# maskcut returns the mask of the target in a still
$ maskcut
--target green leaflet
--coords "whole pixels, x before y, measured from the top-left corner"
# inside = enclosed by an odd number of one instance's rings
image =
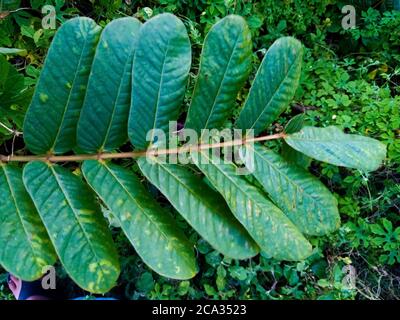
[[[118,257],[112,238],[102,214],[101,210],[89,188],[83,183],[81,179],[66,169],[59,166],[50,165],[42,162],[32,162],[25,166],[23,177],[24,183],[38,211],[63,266],[72,279],[82,288],[93,293],[104,293],[110,290],[115,284],[120,272]]]
[[[85,161],[82,168],[85,178],[103,201],[113,213],[114,217],[118,220],[124,232],[144,262],[152,269],[163,276],[179,280],[189,279],[195,276],[197,272],[197,267],[192,245],[188,241],[184,234],[177,227],[172,217],[156,202],[134,174],[130,171],[113,164],[94,161]]]
[[[11,103],[7,103],[6,100],[11,100],[12,96],[17,94],[24,86],[24,76],[17,71],[7,60],[5,57],[0,55],[0,99],[1,97],[0,103],[0,107],[3,108],[11,106]]]
[[[292,164],[294,164],[306,169],[311,165],[312,159],[300,152],[290,147],[284,140],[282,144],[281,154],[283,158]],[[291,118],[285,127],[285,132],[289,134],[297,132],[301,130],[304,126],[305,117],[305,113],[302,113]]]
[[[176,209],[201,236],[207,241],[217,250],[230,258],[241,259],[246,259],[255,256],[258,252],[258,248],[241,225],[234,219],[222,198],[210,188],[198,177],[186,169],[178,165],[164,164],[158,162],[156,158],[152,159],[153,163],[149,163],[146,158],[139,158],[138,164],[142,172],[150,182],[158,188]]]
[[[17,71],[6,59],[6,58],[0,55],[0,114],[4,112],[7,115],[14,110],[10,107],[15,104],[19,105],[25,108],[29,103],[29,101],[32,95],[32,90],[28,89],[24,82],[24,76]],[[13,117],[10,114],[9,118],[13,118],[13,121],[16,121],[15,116]]]
[[[302,168],[287,162],[280,156],[267,148],[257,145],[253,146],[245,145],[246,151],[254,153],[254,170],[253,174],[262,185],[274,202],[302,232],[311,235],[324,235],[338,229],[340,222],[340,217],[338,211],[336,199],[324,185],[314,176]],[[249,162],[245,165],[249,168]]]
[[[300,131],[296,133],[288,135],[285,140],[291,147],[317,160],[340,166],[359,169],[366,172],[373,171],[379,168],[386,156],[386,146],[382,143],[372,138],[349,134],[345,134],[337,127],[332,126],[325,128],[305,127]]]
[[[52,42],[31,103],[24,122],[24,137],[26,145],[33,153],[40,154],[52,153],[59,154],[70,151],[75,146],[76,136],[76,127],[86,90],[87,83],[97,42],[102,29],[92,20],[84,17],[80,17],[69,20],[61,26]]]
[[[291,147],[285,142],[282,145],[282,147],[281,154],[284,159],[290,163],[290,165],[296,165],[302,168],[307,169],[308,169],[311,164],[312,161],[313,160],[304,154],[299,152]]]
[[[295,133],[299,131],[304,127],[305,117],[305,113],[301,113],[291,118],[288,122],[285,127],[285,133],[290,134]]]
[[[251,69],[252,45],[251,38],[251,34],[246,22],[242,17],[234,15],[229,15],[221,20],[213,26],[207,35],[204,44],[201,56],[200,68],[187,118],[186,127],[196,130],[199,135],[202,129],[219,129],[231,114],[235,106],[236,96],[246,80]]]
[[[214,156],[210,157],[205,151],[200,153],[192,153],[192,158],[196,165],[206,176],[213,185],[224,198],[233,213],[247,230],[260,247],[262,251],[278,260],[296,261],[306,259],[311,253],[311,245],[304,237],[291,221],[254,186],[252,185],[242,176],[237,175],[236,168],[233,164],[224,164],[221,159]]]
[[[32,281],[41,277],[44,271],[43,268],[56,262],[57,257],[44,227],[36,210],[23,184],[22,177],[22,170],[17,167],[0,164],[0,263],[7,271],[20,278],[26,281]]]
[[[20,7],[21,4],[21,0],[1,0],[0,5],[0,12],[5,11],[11,10],[15,10]]]
[[[132,95],[131,107],[128,125],[128,135],[136,149],[146,149],[149,144],[153,143],[154,133],[145,139],[151,129],[160,129],[168,132],[169,121],[177,120],[179,113],[179,107],[183,99],[191,63],[191,48],[189,38],[184,24],[173,15],[165,13],[156,16],[145,23],[141,28],[133,64]]]
[[[122,145],[127,139],[127,125],[130,105],[132,62],[141,23],[135,18],[128,17],[115,20],[108,24],[103,31],[98,45],[89,80],[87,92],[78,124],[77,137],[77,143],[79,148],[86,152],[112,151]]]
[[[303,51],[301,44],[298,40],[290,37],[285,37],[277,40],[269,49],[260,66],[244,106],[236,122],[236,126],[241,129],[253,129],[256,136],[269,126],[281,113],[285,111],[293,97],[297,88],[300,76],[302,63]]]

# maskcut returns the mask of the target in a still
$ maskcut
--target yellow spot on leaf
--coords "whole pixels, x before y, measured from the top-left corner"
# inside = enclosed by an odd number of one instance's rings
[[[40,93],[39,97],[41,102],[44,103],[46,103],[48,101],[49,97],[48,95],[44,93]]]
[[[91,263],[89,266],[89,272],[91,273],[95,273],[97,269],[98,265],[97,263]]]

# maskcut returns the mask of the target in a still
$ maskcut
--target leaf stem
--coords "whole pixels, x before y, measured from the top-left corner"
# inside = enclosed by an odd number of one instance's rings
[[[23,133],[16,130],[11,129],[7,126],[4,123],[0,122],[0,126],[7,130],[8,132],[17,136],[23,135],[21,134]]]
[[[7,126],[1,122],[0,121],[0,126],[7,130],[9,133],[13,133],[14,131]]]
[[[280,133],[272,135],[253,138],[248,138],[218,143],[193,145],[170,149],[165,149],[159,150],[150,148],[146,151],[137,151],[118,153],[109,153],[87,154],[59,156],[55,155],[29,155],[25,156],[7,155],[0,155],[0,162],[28,162],[32,161],[55,162],[78,162],[88,160],[101,160],[114,159],[137,158],[147,156],[154,156],[172,154],[177,154],[202,150],[227,147],[238,146],[250,143],[259,142],[284,138],[286,137],[286,133]]]

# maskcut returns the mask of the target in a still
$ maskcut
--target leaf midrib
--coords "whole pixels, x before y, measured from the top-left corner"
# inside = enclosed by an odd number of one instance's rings
[[[296,67],[297,60],[299,60],[299,57],[296,57],[295,61],[292,64],[287,72],[285,76],[280,82],[278,87],[274,92],[267,104],[265,106],[260,114],[249,129],[251,131],[260,119],[266,112],[266,111],[272,102],[273,101],[274,101],[276,94],[280,91],[283,84],[289,77],[289,74],[291,74],[292,69],[295,65]],[[254,86],[252,85],[249,93],[248,98],[250,97]],[[257,72],[255,79],[257,79],[258,74]],[[245,107],[247,106],[247,102],[246,100]]]
[[[115,99],[115,103],[113,105],[113,111],[111,115],[110,120],[107,127],[106,133],[104,139],[100,148],[100,151],[104,150],[104,148],[107,142],[111,129],[114,118],[116,111],[120,94],[122,89],[122,85],[124,81],[127,68],[127,66],[129,66],[131,61],[131,57],[133,57],[133,53],[131,53],[128,58],[124,66],[124,67],[119,85],[117,94]]]
[[[208,202],[210,201],[200,201],[198,196],[197,198],[197,193],[192,189],[188,187],[186,183],[185,183],[177,176],[161,163],[156,160],[155,160],[157,164],[158,165],[162,168],[170,175],[182,186],[191,193],[193,197],[197,199],[197,201],[204,205],[208,210],[212,212],[214,208],[212,208],[212,205]],[[203,200],[204,200],[204,198],[200,198]]]
[[[232,184],[236,186],[241,192],[243,195],[244,193],[245,198],[250,199],[258,208],[262,210],[263,208],[259,205],[257,201],[255,201],[250,197],[247,195],[246,191],[242,189],[242,186],[241,186],[234,181],[230,176],[226,174],[224,170],[222,170],[219,166],[215,164],[211,158],[212,157],[208,157],[205,153],[200,151],[200,153],[210,161],[211,161],[210,164],[212,164],[214,168],[215,168],[227,179],[232,182]]]
[[[225,70],[223,76],[220,81],[217,92],[214,98],[212,107],[207,118],[207,120],[203,129],[208,129],[208,127],[207,127],[212,114],[216,106],[217,99],[221,91],[223,83],[225,82],[225,77],[229,68],[230,64],[235,53],[240,36],[240,33],[238,33],[228,62],[226,65]],[[200,140],[202,139],[203,135],[201,135]],[[199,70],[199,75],[201,71],[202,70]]]
[[[175,246],[175,241],[170,241],[168,236],[160,229],[157,223],[154,223],[152,218],[150,218],[146,211],[143,208],[125,187],[118,177],[112,171],[105,163],[104,166],[116,180],[122,187],[124,190],[128,195],[144,214],[147,218],[156,228],[160,233],[167,241],[165,241],[169,244],[172,243],[175,251],[180,252],[180,247]],[[189,260],[183,255],[178,254],[176,255],[180,257],[180,260],[184,260],[186,265],[185,264],[185,268],[191,268],[190,266],[191,264]],[[164,273],[160,270],[156,271],[156,272],[162,275]],[[140,255],[138,251],[139,256],[146,262],[147,259],[143,258],[141,254]],[[165,277],[169,277],[168,275],[164,274]]]
[[[231,211],[238,220],[245,228],[254,239],[258,239],[258,236],[253,234],[257,228],[256,223],[257,219],[253,219],[254,214],[251,215],[252,219],[248,219],[247,208],[246,209],[245,214],[237,214],[238,210],[231,208],[230,204]],[[212,164],[214,168],[215,168],[229,181],[240,191],[244,199],[248,199],[252,202],[253,206],[258,208],[262,212],[264,212],[264,208],[261,207],[258,203],[258,201],[256,201],[244,191],[240,185],[239,185],[229,176],[217,165],[213,163],[212,159],[205,154],[205,153],[200,151],[200,153],[206,157],[210,161],[209,164]],[[261,246],[261,241],[255,240],[258,245]],[[249,212],[253,213],[253,209]],[[297,229],[297,226],[292,225]],[[227,204],[229,202],[226,200]],[[267,199],[264,200],[268,201]]]
[[[321,139],[317,138],[317,139],[305,137],[300,137],[292,135],[288,135],[286,139],[284,140],[293,140],[307,142],[319,142],[329,144],[338,145],[338,142],[332,141],[332,139],[328,140]],[[346,142],[352,144],[369,144],[368,142],[357,140],[344,139],[345,144]],[[346,134],[341,133],[342,138],[346,138]],[[355,134],[355,137],[359,137],[361,136],[356,136]],[[364,138],[368,138],[370,137],[366,137]]]
[[[51,171],[52,172],[57,184],[61,191],[67,203],[74,215],[75,219],[77,222],[87,242],[88,243],[93,256],[96,260],[101,271],[103,275],[107,275],[106,274],[101,264],[101,260],[94,249],[92,244],[88,237],[88,236],[81,223],[78,217],[74,207],[73,208],[72,203],[67,194],[64,190],[60,181],[59,180],[57,173],[53,167],[49,165],[49,167]]]
[[[150,217],[149,216],[146,211],[137,201],[131,194],[129,191],[123,184],[120,180],[109,167],[105,164],[104,165],[104,166],[119,184],[123,189],[126,193],[133,201],[140,210],[147,218],[156,228],[160,233],[167,241],[169,244],[170,242],[168,236],[159,228],[158,224],[154,222],[154,220]]]
[[[75,85],[76,80],[78,75],[78,71],[81,66],[82,61],[83,59],[83,55],[86,49],[87,45],[90,41],[90,33],[88,32],[85,39],[83,48],[82,49],[78,62],[77,66],[74,73],[74,78],[72,82],[71,89],[69,92],[66,104],[65,103],[64,108],[62,116],[58,129],[57,133],[54,139],[53,145],[51,147],[49,151],[53,151],[58,141],[65,118],[70,101],[72,96],[72,92],[74,91]]]
[[[164,55],[163,63],[160,76],[160,80],[157,94],[157,98],[156,102],[155,109],[153,124],[152,129],[156,129],[157,119],[158,115],[160,107],[159,107],[162,88],[164,80],[164,71],[165,67],[170,44],[171,38],[168,38],[166,49]],[[150,144],[152,144],[155,135],[154,131],[152,131],[152,135],[150,140]]]
[[[271,162],[266,158],[259,152],[254,148],[251,148],[254,152],[258,154],[263,160],[269,164],[269,166],[273,167],[275,171],[279,172],[279,174],[285,177],[285,181],[286,180],[301,192],[304,196],[311,198],[317,205],[318,201],[305,191],[305,189],[303,188],[294,181],[285,173],[280,170],[279,169],[275,164]],[[249,147],[250,149],[250,145],[245,147]],[[318,205],[315,206],[319,207]]]

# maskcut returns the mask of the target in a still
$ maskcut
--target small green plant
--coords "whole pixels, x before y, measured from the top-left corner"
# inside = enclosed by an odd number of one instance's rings
[[[1,53],[3,48],[0,48],[0,75],[1,73],[0,82],[0,143],[1,143],[13,136],[14,133],[18,133],[13,127],[14,123],[18,127],[22,127],[25,112],[33,93],[33,90],[25,84],[25,80],[24,76],[17,72],[17,71],[6,59]],[[13,123],[8,120],[13,118]],[[11,50],[7,50],[8,55]]]
[[[400,227],[394,228],[392,223],[388,219],[384,218],[377,222],[370,224],[366,223],[361,220],[356,226],[354,223],[349,223],[345,226],[348,232],[348,238],[351,243],[352,248],[358,248],[362,246],[371,250],[373,254],[377,255],[377,263],[384,265],[384,264],[393,265],[400,262]]]
[[[134,158],[143,176],[155,186],[196,232],[216,250],[231,259],[248,259],[260,253],[279,260],[300,261],[312,255],[312,247],[307,237],[325,235],[337,229],[340,223],[336,199],[319,180],[287,155],[283,157],[257,142],[283,139],[294,155],[300,153],[317,160],[366,172],[377,170],[386,155],[385,145],[371,138],[347,134],[335,127],[319,128],[291,124],[286,131],[274,135],[251,138],[246,135],[223,146],[239,145],[241,154],[254,154],[254,163],[244,156],[241,163],[221,162],[219,157],[206,151],[216,146],[203,137],[204,129],[221,129],[228,121],[233,128],[253,131],[260,136],[287,108],[297,89],[303,58],[303,49],[300,42],[290,37],[280,38],[270,47],[261,64],[240,114],[235,121],[231,121],[235,100],[251,71],[252,45],[250,31],[244,19],[234,15],[227,16],[211,28],[204,42],[199,69],[185,127],[198,133],[201,138],[198,143],[169,150],[161,149],[153,129],[167,131],[171,121],[178,120],[191,64],[191,48],[188,34],[182,22],[172,14],[161,14],[142,24],[134,18],[124,18],[111,21],[103,30],[90,18],[75,18],[62,25],[53,40],[24,123],[24,138],[27,148],[36,155],[0,155],[0,263],[4,268],[25,280],[40,278],[44,266],[54,264],[58,257],[69,275],[79,286],[93,293],[105,293],[114,286],[120,272],[118,254],[100,207],[107,207],[145,264],[164,277],[184,280],[192,278],[198,273],[193,245],[175,223],[174,219],[153,197],[133,171],[115,163],[116,159]],[[160,160],[163,152],[171,155],[189,153],[191,162],[188,166],[166,163]],[[255,183],[237,173],[238,165],[243,165],[254,175]],[[152,283],[150,276],[144,274],[139,285],[146,291]],[[239,268],[231,268],[232,277],[244,280],[247,275]],[[68,170],[70,162],[81,162],[82,179],[80,170]],[[126,147],[128,138],[135,149],[118,153],[120,146]],[[224,270],[220,269],[218,287],[223,287]],[[216,293],[211,286],[204,286],[208,296]],[[29,162],[23,169],[10,162]],[[182,284],[182,293],[189,289]]]

